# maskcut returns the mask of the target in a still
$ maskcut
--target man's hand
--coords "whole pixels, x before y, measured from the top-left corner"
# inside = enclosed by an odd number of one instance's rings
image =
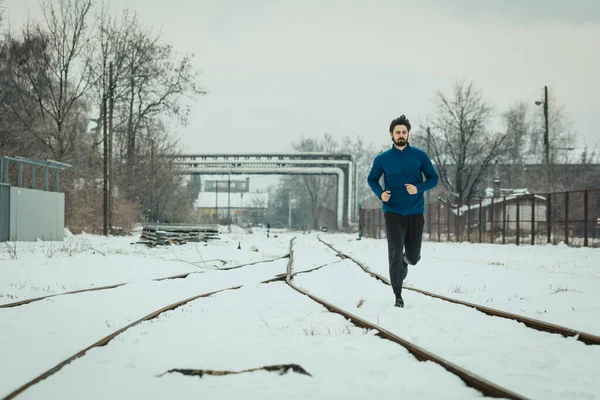
[[[383,202],[387,202],[390,198],[391,196],[391,192],[390,191],[386,191],[381,194],[381,199]]]
[[[412,195],[417,194],[418,190],[417,187],[411,184],[405,184],[405,186],[409,194]]]

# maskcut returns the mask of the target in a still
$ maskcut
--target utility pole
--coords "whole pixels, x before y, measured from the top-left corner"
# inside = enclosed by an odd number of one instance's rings
[[[291,231],[291,206],[292,208],[291,202],[292,200],[291,191],[289,191],[288,211],[288,226]]]
[[[544,98],[543,102],[537,101],[534,103],[539,106],[543,104],[544,120],[544,153],[545,175],[545,189],[547,197],[546,212],[546,219],[548,228],[547,231],[547,240],[549,244],[551,241],[551,231],[550,227],[551,213],[551,205],[549,163],[549,153],[550,149],[549,136],[548,109],[548,87],[544,85]]]
[[[544,88],[544,102],[543,104],[544,108],[545,130],[544,135],[545,157],[546,192],[550,194],[550,189],[549,166],[549,152],[550,148],[549,139],[549,135],[548,112],[548,88],[546,85]]]
[[[215,181],[215,194],[216,192],[215,199],[215,216],[216,224],[218,225],[218,186],[219,182],[218,177]]]
[[[227,215],[228,223],[228,232],[231,232],[231,225],[230,208],[230,187],[231,189],[230,182],[230,174],[228,174],[228,211]]]
[[[135,84],[133,72],[129,77],[131,89],[131,96],[129,104],[128,132],[127,139],[127,152],[129,167],[130,168],[129,172],[131,173],[133,169],[134,160],[135,156],[135,139],[133,119],[134,99]]]
[[[127,168],[126,172],[127,192],[127,198],[132,199],[135,192],[133,188],[134,184],[136,171],[135,170],[135,162],[136,157],[135,153],[136,149],[135,142],[135,135],[133,118],[135,95],[135,83],[134,79],[135,71],[132,64],[130,71],[129,79],[130,81],[130,88],[129,111],[127,133]]]
[[[546,85],[544,88],[544,108],[545,130],[544,134],[545,154],[545,164],[546,186],[546,192],[549,199],[550,199],[550,189],[549,166],[549,152],[550,148],[549,137],[548,114],[548,89]],[[546,212],[547,226],[550,227],[551,211],[550,202],[547,203]],[[548,244],[551,240],[551,232],[548,227],[547,237]]]
[[[155,183],[154,174],[155,169],[154,164],[154,139],[151,139],[151,185],[150,206],[150,218],[152,223],[154,223],[156,219],[155,217],[154,210],[154,181]]]
[[[113,64],[112,60],[109,64],[109,98],[108,133],[108,224],[111,230],[114,224],[113,219],[114,215],[113,213],[114,209],[113,190],[114,186],[113,175],[112,157],[113,151],[113,123],[114,101],[114,79]]]
[[[104,92],[102,98],[102,118],[101,118],[103,126],[103,235],[108,237],[108,151],[107,128],[107,99],[106,92]]]
[[[430,236],[431,232],[431,228],[430,197],[430,192],[429,190],[425,192],[425,201],[427,209],[427,232]],[[428,157],[430,156],[431,146],[431,134],[430,129],[431,128],[427,127],[427,153]]]

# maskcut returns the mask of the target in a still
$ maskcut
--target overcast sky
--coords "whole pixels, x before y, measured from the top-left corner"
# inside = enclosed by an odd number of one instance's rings
[[[542,98],[544,85],[548,85],[566,110],[580,138],[579,144],[596,144],[600,138],[600,2],[596,0],[468,0],[372,1],[332,0],[120,0],[111,2],[113,12],[127,7],[138,12],[141,21],[162,31],[164,39],[174,45],[179,53],[195,53],[195,64],[202,73],[199,81],[209,93],[196,103],[188,126],[176,129],[188,152],[290,151],[290,143],[302,135],[313,136],[329,133],[341,140],[359,135],[379,145],[389,143],[388,124],[394,117],[405,113],[415,125],[426,120],[433,110],[432,102],[436,89],[448,92],[455,81],[462,79],[473,81],[499,114],[515,101],[533,102]],[[29,16],[39,17],[38,0],[4,0],[7,19],[14,31]]]

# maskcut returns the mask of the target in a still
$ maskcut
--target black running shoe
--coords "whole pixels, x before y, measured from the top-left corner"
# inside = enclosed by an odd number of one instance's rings
[[[395,307],[405,308],[404,307],[404,302],[401,296],[399,296],[398,298],[397,296],[395,303]]]

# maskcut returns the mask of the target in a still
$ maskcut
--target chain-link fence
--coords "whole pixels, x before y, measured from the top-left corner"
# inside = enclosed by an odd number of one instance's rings
[[[486,198],[474,202],[454,203],[431,203],[426,208],[425,239],[433,241],[468,241],[466,242],[530,245],[551,243],[557,244],[562,242],[572,246],[600,247],[600,189],[585,190],[544,194],[531,194]],[[361,209],[359,222],[361,235],[374,238],[385,238],[385,223],[382,209]]]

